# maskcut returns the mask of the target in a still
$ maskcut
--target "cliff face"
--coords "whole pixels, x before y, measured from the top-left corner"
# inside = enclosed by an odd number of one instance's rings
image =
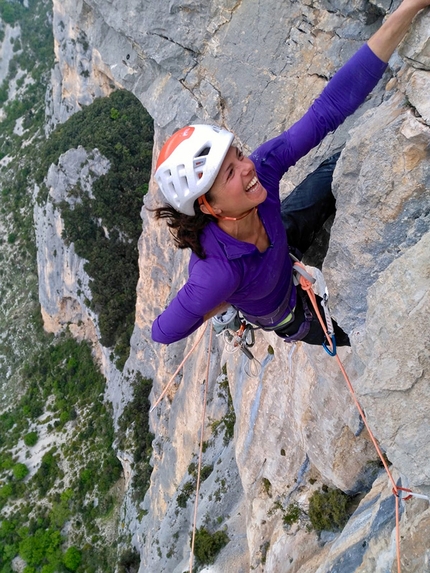
[[[381,475],[339,536],[321,538],[306,529],[309,495],[323,483],[351,493],[362,492],[376,476],[375,454],[334,361],[317,348],[285,344],[270,333],[258,333],[255,354],[262,365],[261,374],[253,379],[244,374],[245,357],[224,353],[222,341],[215,339],[208,353],[208,333],[177,379],[167,398],[153,411],[151,422],[155,436],[151,488],[139,507],[147,514],[141,519],[130,497],[125,500],[124,526],[132,531],[142,557],[140,572],[184,572],[188,563],[192,502],[177,502],[191,478],[189,466],[197,457],[206,361],[211,358],[207,420],[219,421],[222,429],[231,410],[221,367],[225,364],[236,420],[233,440],[207,422],[204,464],[214,468],[202,485],[198,522],[212,531],[227,526],[230,541],[209,571],[323,572],[328,571],[386,571],[395,566],[394,503],[386,476]],[[420,14],[384,78],[359,111],[288,173],[283,186],[286,193],[324,158],[342,146],[342,154],[334,175],[338,209],[323,269],[331,295],[332,313],[350,334],[352,347],[340,352],[370,424],[402,483],[424,493],[430,492],[428,425],[430,330],[426,309],[429,303],[430,121],[428,95],[430,91],[429,14]],[[66,2],[54,1],[58,64],[53,79],[52,124],[63,121],[72,111],[116,85],[132,91],[153,116],[156,128],[155,153],[173,129],[197,120],[220,122],[233,131],[248,150],[297,120],[335,71],[374,32],[390,2],[349,1],[263,2],[173,0],[166,4],[150,0]],[[122,375],[110,364],[108,350],[99,348],[108,382],[107,393],[118,415],[131,394],[127,376],[134,370],[154,379],[153,402],[197,337],[165,347],[150,342],[150,324],[184,282],[188,254],[177,252],[167,231],[143,208],[137,309],[131,354]],[[93,335],[98,321],[86,311],[74,285],[64,287],[82,277],[79,261],[59,243],[61,224],[48,207],[36,213],[39,229],[39,272],[45,327],[55,331],[62,322],[86,324]],[[426,566],[425,532],[429,526],[430,512],[425,501],[410,501],[401,522],[404,571],[424,571]],[[299,520],[288,526],[284,519],[294,501],[302,510]],[[59,190],[59,172],[50,171],[51,204]],[[152,207],[161,197],[153,184],[145,202]],[[62,286],[54,289],[55,273]],[[48,226],[53,236],[46,242]],[[61,159],[68,166],[72,156]]]
[[[35,218],[39,277],[39,296],[45,329],[56,334],[69,325],[75,336],[86,339],[96,344],[100,335],[96,328],[96,317],[86,306],[84,301],[91,298],[88,276],[84,270],[84,260],[76,255],[73,244],[67,247],[62,239],[63,225],[58,206],[63,200],[72,205],[76,200],[70,192],[77,184],[85,191],[91,194],[93,181],[109,170],[109,161],[96,150],[91,158],[83,148],[75,149],[63,154],[57,166],[52,164],[45,181],[49,191],[47,203],[43,205],[38,203],[39,189],[35,189]]]

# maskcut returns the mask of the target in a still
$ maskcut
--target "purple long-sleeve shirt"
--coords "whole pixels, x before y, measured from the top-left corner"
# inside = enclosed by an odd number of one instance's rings
[[[255,165],[258,178],[267,191],[267,198],[258,208],[258,213],[269,238],[270,246],[263,254],[252,244],[238,240],[221,230],[215,222],[210,222],[203,231],[201,240],[206,256],[205,260],[192,253],[189,265],[189,278],[165,311],[157,317],[152,326],[152,337],[154,341],[168,344],[187,337],[202,324],[204,315],[225,301],[240,309],[246,318],[255,324],[270,327],[280,323],[296,305],[296,290],[292,285],[292,266],[285,231],[281,220],[279,190],[280,180],[287,170],[314,147],[319,144],[326,134],[334,130],[351,114],[356,110],[380,79],[387,66],[371,50],[366,44],[336,73],[303,117],[290,128],[277,137],[268,141],[255,150],[250,157]]]

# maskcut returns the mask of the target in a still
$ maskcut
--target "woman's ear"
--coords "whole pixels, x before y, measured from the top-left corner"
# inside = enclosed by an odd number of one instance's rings
[[[200,203],[199,207],[200,207],[201,212],[207,215],[209,215],[210,214],[208,209],[207,208],[205,204],[201,203]]]
[[[216,208],[212,208],[212,206],[209,210],[203,203],[201,206],[200,204],[200,209],[204,214],[208,215],[217,216],[221,215],[222,211],[221,209],[214,207]]]
[[[222,214],[222,210],[216,207],[212,207],[209,203],[204,195],[203,196],[199,198],[199,203],[200,209],[203,213],[207,215],[211,215],[216,217]]]

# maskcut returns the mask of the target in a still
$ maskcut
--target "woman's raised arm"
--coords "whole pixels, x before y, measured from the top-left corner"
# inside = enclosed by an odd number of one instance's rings
[[[423,9],[430,6],[430,0],[404,0],[398,9],[390,15],[380,28],[369,40],[368,44],[371,49],[382,61],[387,62],[407,32],[415,16]]]

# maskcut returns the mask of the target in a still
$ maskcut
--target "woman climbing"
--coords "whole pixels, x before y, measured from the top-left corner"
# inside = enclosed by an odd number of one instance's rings
[[[400,6],[362,48],[335,74],[304,116],[287,131],[263,144],[247,158],[233,143],[233,135],[220,127],[204,125],[187,126],[175,133],[164,145],[158,159],[155,178],[168,204],[155,210],[157,219],[166,219],[179,248],[190,248],[189,279],[168,307],[153,323],[152,336],[154,341],[168,344],[188,336],[206,320],[232,305],[241,311],[248,321],[267,330],[272,330],[287,341],[300,340],[312,344],[321,344],[325,341],[322,329],[300,288],[293,284],[290,249],[304,253],[325,221],[335,211],[335,201],[331,191],[332,174],[338,155],[329,158],[281,203],[279,196],[279,183],[285,172],[355,111],[381,78],[390,57],[408,29],[415,15],[430,4],[430,0],[403,0]],[[349,344],[348,336],[334,323],[337,346]]]

